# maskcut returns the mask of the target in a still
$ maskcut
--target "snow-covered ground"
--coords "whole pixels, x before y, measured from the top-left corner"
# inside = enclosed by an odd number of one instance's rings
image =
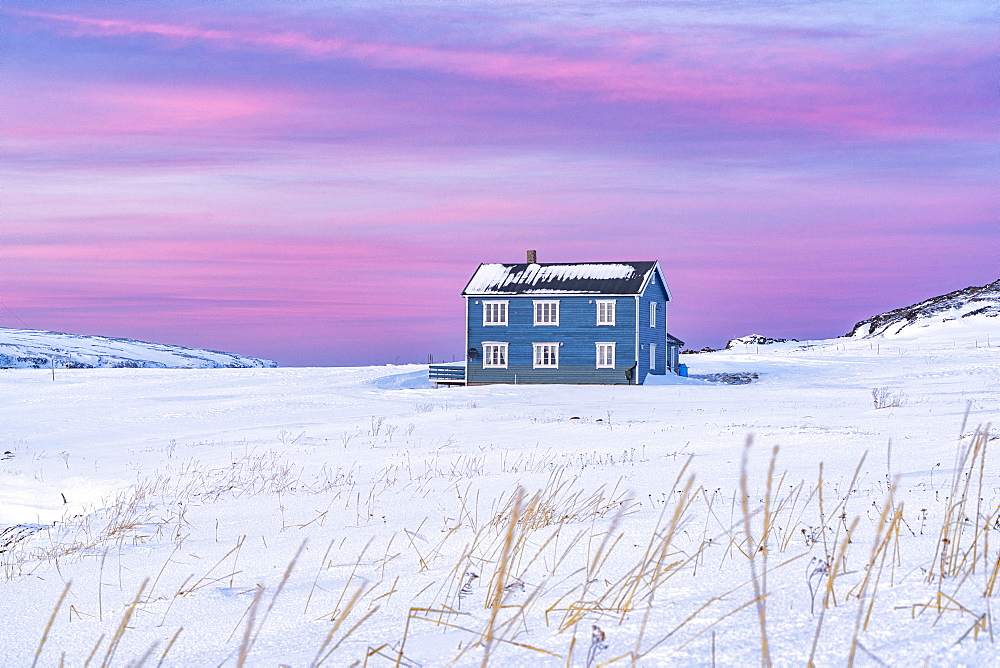
[[[998,665],[1000,653],[992,606],[1000,595],[1000,457],[997,433],[975,435],[980,425],[1000,425],[1000,334],[997,318],[970,317],[881,338],[779,343],[684,356],[692,375],[758,374],[758,381],[740,385],[676,378],[644,387],[494,386],[432,390],[424,367],[175,370],[95,369],[0,371],[0,564],[0,665],[29,665],[40,647],[39,665],[127,664],[168,665],[414,665],[494,665],[628,665],[759,665],[764,645],[776,665],[844,665],[853,651],[857,665]]]
[[[0,328],[0,368],[140,368],[219,368],[276,367],[276,362],[232,353],[94,335],[85,335],[35,330]]]

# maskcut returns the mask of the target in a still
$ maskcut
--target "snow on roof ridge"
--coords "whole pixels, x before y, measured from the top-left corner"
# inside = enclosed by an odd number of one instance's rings
[[[575,264],[530,264],[521,272],[508,272],[505,281],[500,285],[506,285],[512,283],[524,283],[535,285],[542,281],[577,279],[626,279],[636,275],[634,266],[619,263],[609,264],[583,263]]]
[[[540,263],[524,264],[483,263],[477,270],[466,289],[466,293],[480,293],[499,290],[511,285],[523,285],[537,286],[541,283],[581,280],[627,280],[635,277],[638,272],[635,263],[613,262],[582,262],[580,263]]]

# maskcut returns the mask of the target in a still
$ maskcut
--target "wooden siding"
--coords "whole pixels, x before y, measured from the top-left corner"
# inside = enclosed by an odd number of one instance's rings
[[[508,326],[483,326],[483,299],[467,298],[467,313],[468,319],[467,348],[475,348],[479,354],[478,359],[468,359],[467,383],[515,383],[532,383],[626,383],[625,371],[635,364],[635,297],[614,297],[587,295],[508,296]],[[533,369],[533,343],[561,343],[559,350],[559,368]],[[508,369],[483,368],[483,342],[508,342]],[[533,304],[535,300],[559,300],[559,325],[534,325]],[[596,364],[596,342],[612,342],[616,344],[615,369],[597,369]],[[597,325],[597,300],[614,300],[616,304],[616,325]]]
[[[667,317],[668,305],[666,292],[662,281],[658,276],[655,283],[648,284],[644,292],[639,298],[639,323],[638,328],[639,350],[638,360],[639,382],[643,383],[647,374],[664,375],[667,371]],[[653,301],[657,304],[657,309],[655,327],[650,327],[650,305]],[[656,344],[655,357],[655,368],[650,370],[649,355],[649,344]]]
[[[559,369],[535,369],[530,365],[511,365],[506,369],[483,369],[480,364],[476,369],[470,368],[468,385],[500,383],[509,384],[548,384],[552,383],[573,384],[629,384],[624,366],[613,369],[596,369],[595,365],[583,366],[568,366],[561,363]]]

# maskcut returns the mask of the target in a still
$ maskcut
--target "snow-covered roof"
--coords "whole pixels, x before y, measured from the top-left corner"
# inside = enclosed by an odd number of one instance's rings
[[[654,261],[635,262],[612,262],[532,264],[481,264],[463,291],[463,295],[472,296],[532,294],[640,294],[648,279],[654,271],[658,273],[658,264]]]

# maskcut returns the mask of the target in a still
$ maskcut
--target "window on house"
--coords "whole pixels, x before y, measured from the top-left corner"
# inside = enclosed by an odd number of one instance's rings
[[[597,308],[597,325],[615,325],[615,301],[611,300],[599,300],[596,302]]]
[[[650,304],[650,327],[654,328],[656,327],[656,323],[657,303],[652,301]]]
[[[534,301],[534,325],[559,325],[559,301]]]
[[[559,343],[533,343],[534,353],[534,368],[558,368],[558,355]]]
[[[649,344],[649,370],[656,370],[656,344]]]
[[[483,326],[501,325],[508,326],[508,301],[483,301]]]
[[[615,342],[605,342],[603,343],[596,343],[596,368],[615,368]]]
[[[508,343],[504,342],[483,342],[483,368],[507,368],[508,364]]]

